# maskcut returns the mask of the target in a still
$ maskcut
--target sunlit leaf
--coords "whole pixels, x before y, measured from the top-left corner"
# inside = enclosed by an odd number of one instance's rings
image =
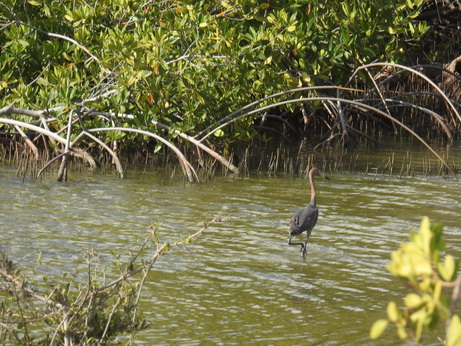
[[[400,339],[403,340],[407,339],[408,338],[408,334],[405,328],[399,325],[397,327],[397,333]]]
[[[163,143],[161,142],[157,142],[154,148],[154,153],[156,153],[163,147]]]
[[[378,338],[381,336],[388,324],[388,320],[384,319],[380,319],[380,320],[375,321],[372,326],[370,332],[370,338],[373,340]]]
[[[388,303],[387,308],[387,313],[389,321],[396,323],[399,318],[399,313],[397,305],[395,302],[392,301]]]
[[[217,130],[212,134],[216,137],[222,137],[224,136],[224,132],[220,129]]]
[[[446,344],[448,346],[457,346],[461,345],[461,322],[460,317],[456,314],[452,316],[452,318],[450,324],[448,328]]]
[[[440,263],[438,267],[440,274],[445,281],[451,281],[455,273],[456,265],[455,259],[450,255],[449,254],[445,257],[445,261],[443,265]]]
[[[417,294],[413,293],[410,293],[406,295],[405,300],[405,306],[409,308],[415,308],[419,307],[422,303],[422,301],[421,297]]]

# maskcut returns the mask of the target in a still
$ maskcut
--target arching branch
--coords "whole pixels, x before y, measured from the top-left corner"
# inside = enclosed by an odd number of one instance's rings
[[[161,142],[170,148],[177,156],[180,164],[185,174],[190,182],[193,182],[195,176],[195,180],[200,181],[195,171],[192,166],[179,149],[170,142],[162,137],[150,132],[133,128],[115,127],[110,127],[106,128],[100,128],[90,129],[86,131],[93,133],[95,132],[108,131],[117,131],[137,133],[151,137]]]

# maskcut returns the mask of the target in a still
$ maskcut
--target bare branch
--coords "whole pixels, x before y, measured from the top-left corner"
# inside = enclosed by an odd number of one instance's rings
[[[201,131],[194,137],[199,139],[202,135],[207,134],[201,138],[200,141],[204,140],[218,129],[220,128],[219,126],[213,129],[214,126],[224,123],[238,114],[252,107],[262,103],[268,100],[273,98],[290,94],[300,92],[315,90],[339,90],[359,92],[363,92],[363,90],[334,86],[326,85],[328,86],[319,86],[305,87],[292,89],[277,93],[273,94],[258,100],[248,104],[241,108],[231,113],[225,117],[221,119],[214,124],[209,126],[205,129]]]
[[[11,119],[1,118],[0,119],[0,123],[3,123],[13,125],[17,125],[34,131],[45,135],[55,140],[60,143],[65,145],[67,143],[66,139],[63,138],[55,133],[54,133],[50,131],[31,124]]]
[[[198,147],[220,162],[226,167],[235,173],[238,173],[238,168],[222,156],[204,144],[193,137],[186,134],[176,129],[172,132],[179,135],[181,138],[185,139]],[[157,127],[163,129],[170,130],[170,126],[160,123],[154,120],[150,122]],[[136,117],[131,114],[117,114],[118,118],[119,117],[130,119],[134,119]],[[108,112],[110,113],[105,113],[106,115],[115,116],[115,112]]]
[[[377,62],[379,63],[373,63],[366,65],[361,66],[357,68],[351,78],[360,70],[365,69],[369,67],[380,66],[386,66],[399,68],[410,72],[420,77],[430,84],[437,92],[441,95],[448,105],[456,115],[461,122],[461,115],[458,111],[453,103],[443,91],[430,79],[422,73],[412,68],[402,65],[390,63]]]
[[[195,171],[192,166],[179,149],[173,144],[162,137],[150,132],[142,130],[132,128],[116,127],[108,127],[106,128],[98,128],[87,130],[89,132],[114,131],[130,132],[137,133],[154,138],[167,146],[174,151],[178,158],[181,166],[189,181],[192,182],[194,181],[194,176],[197,181],[200,181]]]
[[[450,325],[451,321],[452,318],[457,308],[458,302],[461,297],[461,273],[459,273],[456,281],[453,283],[454,287],[452,294],[451,300],[450,313],[446,321],[446,326],[447,330]]]
[[[284,105],[296,103],[301,103],[316,101],[323,101],[340,102],[353,105],[356,107],[370,110],[377,113],[390,120],[404,129],[416,138],[428,149],[434,154],[453,176],[458,179],[456,175],[445,161],[423,138],[402,122],[383,111],[374,107],[361,102],[341,98],[320,96],[318,97],[314,97],[302,98],[287,100],[271,104],[240,115],[215,128],[213,132],[224,127],[229,125],[233,122],[259,112]],[[202,138],[202,140],[207,137],[210,133]]]
[[[108,146],[102,141],[87,131],[86,130],[82,132],[82,133],[90,138],[96,142],[104,148],[112,157],[114,161],[117,170],[121,179],[124,177],[124,171],[120,161],[116,153]]]
[[[43,110],[37,111],[26,109],[18,108],[11,106],[6,106],[2,108],[0,108],[0,116],[16,114],[26,115],[27,116],[36,117],[40,118],[49,114],[47,110]]]
[[[35,160],[38,160],[39,154],[38,149],[33,143],[22,130],[19,126],[15,125],[15,129],[18,131],[21,136],[25,141],[28,146],[32,151],[34,154]]]

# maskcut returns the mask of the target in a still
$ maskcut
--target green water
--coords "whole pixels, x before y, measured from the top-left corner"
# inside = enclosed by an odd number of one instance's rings
[[[10,258],[35,267],[35,256],[41,251],[41,263],[34,275],[45,275],[52,279],[85,266],[81,249],[93,247],[100,256],[97,265],[104,266],[112,264],[111,249],[126,254],[137,249],[147,233],[150,224],[161,224],[160,231],[163,240],[175,240],[199,230],[202,222],[222,213],[228,220],[214,225],[194,243],[185,248],[176,248],[159,260],[150,275],[144,289],[140,308],[151,325],[137,335],[136,342],[148,344],[341,344],[395,344],[395,330],[389,328],[379,343],[373,343],[368,339],[369,329],[374,320],[385,316],[385,306],[390,299],[400,302],[407,289],[383,269],[392,251],[408,238],[408,229],[417,228],[423,215],[444,224],[448,252],[461,259],[461,226],[459,219],[461,199],[459,182],[450,177],[412,177],[402,178],[371,174],[330,174],[331,181],[321,180],[317,182],[320,217],[311,237],[306,258],[302,258],[297,247],[287,246],[289,220],[297,209],[307,203],[309,196],[308,184],[303,178],[253,178],[219,179],[199,184],[172,182],[167,176],[129,173],[127,179],[121,180],[109,175],[71,175],[69,183],[38,182],[16,178],[14,171],[3,167],[0,171],[0,247],[8,253]],[[425,341],[436,344],[443,331],[435,331]]]

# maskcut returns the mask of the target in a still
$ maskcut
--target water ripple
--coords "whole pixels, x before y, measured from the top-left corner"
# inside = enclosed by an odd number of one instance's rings
[[[460,227],[458,221],[461,198],[457,184],[448,180],[415,178],[406,180],[376,176],[333,175],[330,181],[320,180],[317,185],[320,217],[308,244],[308,256],[304,259],[299,255],[299,246],[288,246],[288,224],[293,213],[309,201],[308,183],[303,179],[245,179],[225,180],[204,184],[163,183],[169,179],[145,177],[120,180],[105,176],[82,176],[67,184],[25,181],[15,178],[11,173],[0,170],[1,193],[0,198],[0,245],[12,258],[35,267],[35,256],[42,251],[42,265],[37,267],[35,274],[57,278],[84,265],[82,249],[93,248],[100,254],[98,266],[110,266],[114,259],[111,252],[116,251],[128,260],[130,251],[135,251],[147,235],[151,224],[160,225],[159,230],[162,240],[174,241],[198,230],[203,222],[221,213],[228,218],[225,222],[216,224],[191,245],[173,250],[157,262],[146,283],[141,307],[152,326],[141,333],[139,343],[154,344],[241,344],[245,343],[278,344],[366,344],[370,322],[384,316],[386,301],[401,298],[405,289],[384,269],[392,251],[408,238],[408,229],[418,228],[422,215],[445,223],[448,249],[460,257]]]

